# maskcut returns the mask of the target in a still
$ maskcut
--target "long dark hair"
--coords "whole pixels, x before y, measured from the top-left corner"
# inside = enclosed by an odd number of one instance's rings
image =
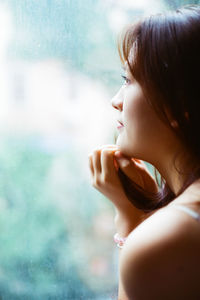
[[[165,181],[161,176],[160,190],[155,195],[145,191],[133,182],[119,169],[119,176],[125,192],[130,201],[138,208],[146,212],[150,212],[166,205],[185,190],[190,184],[200,177],[200,81],[200,6],[191,5],[193,6],[185,6],[175,11],[167,11],[166,13],[153,15],[128,26],[123,34],[118,46],[119,54],[123,65],[126,61],[133,76],[140,84],[147,101],[155,111],[160,119],[168,125],[183,143],[188,151],[197,163],[187,178],[183,186],[177,196],[173,193]],[[172,128],[170,122],[166,113],[166,109],[170,111],[171,117],[178,122],[178,128]],[[159,185],[158,180],[156,174],[156,180]]]

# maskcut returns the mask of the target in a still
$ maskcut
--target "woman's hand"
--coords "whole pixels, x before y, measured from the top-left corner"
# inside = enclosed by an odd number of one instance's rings
[[[144,216],[144,212],[134,207],[132,203],[128,200],[125,194],[122,186],[118,176],[118,167],[133,181],[139,185],[144,189],[151,192],[157,192],[158,190],[157,185],[154,179],[150,174],[144,162],[140,160],[126,157],[119,151],[117,145],[106,145],[94,150],[89,156],[89,164],[92,177],[92,185],[104,195],[113,202],[116,208],[117,215],[116,216],[117,221],[123,219],[133,219],[138,220]]]

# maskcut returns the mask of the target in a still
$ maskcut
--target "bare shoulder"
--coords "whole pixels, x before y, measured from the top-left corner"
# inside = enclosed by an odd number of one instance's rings
[[[177,299],[200,299],[200,290],[198,280],[200,276],[200,223],[197,225],[194,220],[174,209],[166,207],[159,210],[138,226],[129,236],[121,254],[120,263],[120,269],[122,281],[125,290],[130,299],[141,300],[161,299]]]

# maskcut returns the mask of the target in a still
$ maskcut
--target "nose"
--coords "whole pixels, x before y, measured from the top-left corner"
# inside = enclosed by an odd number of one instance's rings
[[[114,108],[120,111],[124,110],[123,109],[123,103],[122,90],[120,89],[116,95],[111,99],[111,103]]]

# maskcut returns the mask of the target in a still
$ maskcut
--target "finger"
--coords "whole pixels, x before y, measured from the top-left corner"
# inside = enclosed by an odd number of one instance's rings
[[[97,174],[101,173],[101,151],[97,150],[96,149],[93,153],[93,161],[94,175],[99,175]]]
[[[101,146],[103,148],[118,148],[118,146],[114,144],[106,144]]]
[[[121,158],[117,160],[119,166],[128,177],[130,177],[134,174],[134,170],[135,172],[139,167],[134,163],[135,162],[131,160],[126,158]]]
[[[143,187],[144,187],[144,182],[142,176],[143,171],[141,166],[132,159],[124,156],[122,154],[116,153],[116,157],[119,167],[123,172],[126,175],[133,181],[139,185]]]
[[[147,178],[151,180],[153,179],[154,181],[154,178],[151,173],[144,161],[140,160],[137,159],[137,161],[135,158],[131,160],[134,160],[135,164],[138,165],[139,169],[140,167],[141,172],[143,172],[143,177],[144,175],[146,179]]]
[[[128,160],[131,159],[135,165],[135,166],[139,166],[141,170],[142,169],[147,171],[148,170],[146,165],[142,160],[135,158],[130,158],[123,155],[123,153],[118,150],[117,152],[116,150],[115,157],[118,158],[127,158]]]
[[[104,175],[108,174],[113,175],[111,174],[116,173],[116,169],[114,163],[114,151],[111,150],[113,149],[107,150],[109,149],[103,149],[101,152],[101,161],[102,169],[104,173]]]
[[[88,158],[89,160],[89,166],[92,176],[94,176],[94,170],[93,165],[92,154],[90,154]]]
[[[109,144],[107,145],[103,145],[93,150],[96,151],[106,149],[112,149],[116,151],[118,148],[118,146],[116,145]]]
[[[120,151],[116,151],[114,154],[115,159],[116,157],[117,162],[119,162],[119,160],[122,167],[124,166],[124,167],[129,164],[131,163],[132,158],[126,156],[121,153]],[[133,159],[133,164],[135,163]]]
[[[140,164],[144,163],[143,162],[142,160],[135,158],[131,158],[135,160],[134,161]]]
[[[146,165],[143,161],[138,159],[132,158],[131,160],[138,166],[142,169],[146,171],[148,171],[148,169]]]

